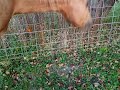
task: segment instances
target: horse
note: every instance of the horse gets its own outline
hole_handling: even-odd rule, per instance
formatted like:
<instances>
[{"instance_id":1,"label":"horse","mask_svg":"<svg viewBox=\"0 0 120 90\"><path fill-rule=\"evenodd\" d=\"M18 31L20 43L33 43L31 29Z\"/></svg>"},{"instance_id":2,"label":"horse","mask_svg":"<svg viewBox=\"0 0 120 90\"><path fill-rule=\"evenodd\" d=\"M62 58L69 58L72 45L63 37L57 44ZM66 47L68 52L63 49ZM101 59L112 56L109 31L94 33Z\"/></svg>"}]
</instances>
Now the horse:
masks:
<instances>
[{"instance_id":1,"label":"horse","mask_svg":"<svg viewBox=\"0 0 120 90\"><path fill-rule=\"evenodd\" d=\"M75 26L77 26L81 28L83 28L87 26L90 26L92 21L89 9L88 10L87 2L89 1L85 0L0 0L0 33L5 32L7 29L9 22L13 15L19 14L32 13L43 12L52 11L59 12L70 22Z\"/></svg>"}]
</instances>

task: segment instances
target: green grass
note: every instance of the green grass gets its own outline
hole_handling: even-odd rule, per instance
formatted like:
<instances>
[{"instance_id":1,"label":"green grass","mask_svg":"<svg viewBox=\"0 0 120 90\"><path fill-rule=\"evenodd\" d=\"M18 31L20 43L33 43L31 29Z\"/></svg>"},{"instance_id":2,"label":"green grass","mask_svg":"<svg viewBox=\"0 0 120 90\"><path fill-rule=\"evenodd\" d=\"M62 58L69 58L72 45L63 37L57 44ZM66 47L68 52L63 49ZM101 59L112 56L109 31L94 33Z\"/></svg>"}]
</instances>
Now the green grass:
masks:
<instances>
[{"instance_id":1,"label":"green grass","mask_svg":"<svg viewBox=\"0 0 120 90\"><path fill-rule=\"evenodd\" d=\"M56 90L68 90L68 88L75 88L78 90L117 90L119 86L120 73L119 68L120 70L120 45L118 44L119 45L109 46L105 46L92 48L87 50L82 48L78 48L78 50L74 52L66 53L59 52L53 55L49 54L47 56L44 52L43 55L35 59L27 59L27 57L23 59L14 59L3 61L0 62L0 81L1 79L0 85L0 89L3 90L38 90L41 88L45 90L53 90L53 88Z\"/></svg>"}]
</instances>

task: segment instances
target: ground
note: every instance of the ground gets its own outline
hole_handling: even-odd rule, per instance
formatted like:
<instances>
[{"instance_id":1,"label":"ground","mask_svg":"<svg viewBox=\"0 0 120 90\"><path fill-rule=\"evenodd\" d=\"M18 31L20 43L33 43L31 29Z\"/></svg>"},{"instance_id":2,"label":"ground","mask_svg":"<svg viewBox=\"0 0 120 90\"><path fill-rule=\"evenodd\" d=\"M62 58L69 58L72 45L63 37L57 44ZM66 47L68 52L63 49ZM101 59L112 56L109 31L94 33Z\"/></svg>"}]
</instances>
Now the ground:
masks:
<instances>
[{"instance_id":1,"label":"ground","mask_svg":"<svg viewBox=\"0 0 120 90\"><path fill-rule=\"evenodd\" d=\"M3 90L9 89L16 90L21 90L19 89L28 90L75 90L73 89L82 90L116 90L120 89L120 85L119 87L120 81L120 44L116 44L118 45L113 45L97 47L86 49L82 48L78 48L77 51L67 52L59 52L50 54L48 51L44 52L43 52L39 55L41 56L35 57L35 55L33 57L25 56L23 57L25 58L14 59L1 61L0 64L0 88ZM34 54L38 54L34 52Z\"/></svg>"}]
</instances>

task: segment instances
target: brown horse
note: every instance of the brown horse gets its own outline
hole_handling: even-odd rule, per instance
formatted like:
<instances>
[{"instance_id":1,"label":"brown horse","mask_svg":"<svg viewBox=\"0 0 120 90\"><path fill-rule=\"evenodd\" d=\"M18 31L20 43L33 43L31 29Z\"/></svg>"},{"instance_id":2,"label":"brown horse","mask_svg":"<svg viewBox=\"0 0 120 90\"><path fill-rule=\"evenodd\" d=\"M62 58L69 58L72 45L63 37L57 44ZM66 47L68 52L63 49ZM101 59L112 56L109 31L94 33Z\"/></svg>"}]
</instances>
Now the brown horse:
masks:
<instances>
[{"instance_id":1,"label":"brown horse","mask_svg":"<svg viewBox=\"0 0 120 90\"><path fill-rule=\"evenodd\" d=\"M30 13L39 12L56 11L57 11L63 14L67 20L68 19L71 23L72 21L73 25L77 26L81 28L82 28L90 24L91 22L91 16L87 6L87 0L0 0L0 33L4 31L6 31L6 30L8 26L8 24L11 18L14 14Z\"/></svg>"}]
</instances>

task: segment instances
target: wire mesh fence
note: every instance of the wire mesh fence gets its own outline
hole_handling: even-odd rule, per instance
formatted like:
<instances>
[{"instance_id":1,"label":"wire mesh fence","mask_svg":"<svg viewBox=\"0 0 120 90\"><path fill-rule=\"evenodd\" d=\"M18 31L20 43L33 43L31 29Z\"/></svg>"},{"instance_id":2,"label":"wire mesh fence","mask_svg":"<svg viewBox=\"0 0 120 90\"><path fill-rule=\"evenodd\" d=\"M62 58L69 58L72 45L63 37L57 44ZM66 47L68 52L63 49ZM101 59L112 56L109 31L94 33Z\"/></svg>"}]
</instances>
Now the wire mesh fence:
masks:
<instances>
[{"instance_id":1,"label":"wire mesh fence","mask_svg":"<svg viewBox=\"0 0 120 90\"><path fill-rule=\"evenodd\" d=\"M36 76L37 78L39 73L40 77L42 75L45 70L48 76L54 72L58 74L58 76L63 76L67 75L67 79L69 84L66 86L70 87L72 83L74 88L77 86L74 86L74 82L77 82L77 81L72 73L73 72L82 73L86 71L85 76L89 78L90 76L89 77L90 72L88 72L85 70L90 70L86 69L89 67L83 67L87 61L84 59L89 58L94 56L95 55L87 53L93 51L94 53L98 51L95 50L103 50L104 54L105 52L107 53L108 48L106 48L98 49L96 48L109 46L114 48L115 49L110 49L111 51L112 52L117 53L119 59L120 43L120 17L118 9L120 9L119 4L120 6L120 2L118 0L115 4L115 0L109 1L111 0L89 0L89 5L93 20L93 26L89 29L87 28L83 30L81 30L77 27L72 26L72 24L68 23L66 20L60 13L54 12L37 13L25 14L17 15L12 18L9 25L8 31L0 40L0 58L1 62L0 64L3 65L2 61L6 61L5 64L7 65L11 65L10 59L13 62L15 59L15 62L19 61L19 63L23 64L22 62L25 60L29 62L30 60L30 65L34 67L35 65L38 66L31 74L32 70L28 71L30 76L33 80L34 81ZM92 80L92 76L89 81L94 84L97 83L102 84L101 80L99 80L98 76L93 77L98 80L96 81ZM31 84L32 85L28 88L31 90L38 90L34 86ZM42 71L40 66L41 64L45 65L46 69ZM81 83L83 86L86 85L84 81L79 82L79 80L78 79L78 83ZM57 82L59 86L63 86L64 88L66 87L62 84L64 83ZM49 80L45 82L50 86L53 81L49 82ZM41 90L46 87L39 86L43 88L39 90ZM84 49L88 50L85 53ZM12 75L16 74L16 72L15 71ZM114 89L119 87L117 85ZM87 54L91 55L87 57ZM99 54L101 52L100 51L97 53ZM95 59L99 58L97 57L97 55ZM44 90L48 90L47 88ZM99 73L98 71L97 76ZM113 53L112 54L109 55L113 55ZM115 59L115 57L112 58ZM25 67L27 66L22 66ZM14 79L16 78L15 76ZM73 89L68 89L71 90Z\"/></svg>"},{"instance_id":2,"label":"wire mesh fence","mask_svg":"<svg viewBox=\"0 0 120 90\"><path fill-rule=\"evenodd\" d=\"M10 56L12 57L20 54L24 55L24 52L33 53L31 52L45 50L56 50L72 48L76 48L78 47L88 45L86 46L103 45L108 44L112 42L115 43L119 42L119 31L119 14L116 14L116 10L118 7L118 5L117 4L112 7L105 1L104 0L96 1L91 0L92 1L89 1L90 5L91 3L90 8L93 19L93 26L91 29L81 30L78 28L73 26L65 20L65 19L60 13L52 12L41 13L20 15L14 16L11 21L9 27L9 31L1 40L1 49L0 49L3 54L0 54L0 57L9 58ZM111 11L109 15L108 11ZM31 48L33 48L33 50L28 49ZM16 52L19 51L20 49L20 52Z\"/></svg>"}]
</instances>

